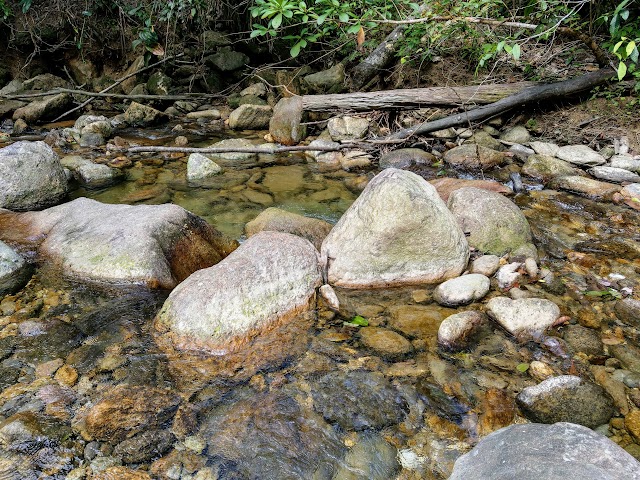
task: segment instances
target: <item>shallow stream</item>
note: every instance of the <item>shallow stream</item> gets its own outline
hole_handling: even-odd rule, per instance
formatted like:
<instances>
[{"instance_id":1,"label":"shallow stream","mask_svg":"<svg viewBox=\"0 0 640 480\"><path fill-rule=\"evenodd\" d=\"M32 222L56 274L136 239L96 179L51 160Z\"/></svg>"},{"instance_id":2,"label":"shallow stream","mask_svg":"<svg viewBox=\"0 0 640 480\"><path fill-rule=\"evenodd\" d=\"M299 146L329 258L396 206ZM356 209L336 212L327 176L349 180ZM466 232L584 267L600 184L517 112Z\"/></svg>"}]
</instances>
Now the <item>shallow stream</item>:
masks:
<instances>
[{"instance_id":1,"label":"shallow stream","mask_svg":"<svg viewBox=\"0 0 640 480\"><path fill-rule=\"evenodd\" d=\"M450 354L438 349L436 334L441 321L456 310L439 307L432 299L432 287L363 292L340 290L341 314L335 314L318 299L317 318L305 353L239 384L210 378L189 387L153 341L151 321L168 293L136 288L108 289L69 282L40 265L31 281L20 293L0 299L0 430L11 436L0 453L0 478L88 478L119 464L129 468L112 478L136 478L130 470L146 472L153 478L205 480L212 479L441 479L449 476L454 460L491 431L524 420L513 399L524 388L539 382L525 368L535 360L544 362L557 374L577 373L589 376L593 364L618 369L621 363L605 350L624 342L640 347L638 331L615 316L613 296L590 296L583 293L611 288L622 295L640 287L640 211L528 185L529 190L514 198L531 224L541 261L556 279L520 286L534 296L553 300L570 320L550 332L551 341L519 343L495 326L485 326L466 352ZM148 154L134 159L124 182L102 190L76 189L71 197L87 196L108 203L177 203L234 238L243 239L245 224L270 205L335 223L357 196L369 172L324 172L300 155L261 158L259 167L243 170L228 170L207 187L192 187L185 181L186 156ZM121 435L112 431L101 440L89 440L86 433L87 411L109 393L114 404L138 401L136 425ZM412 352L399 356L376 353L363 346L357 326L344 325L356 315L366 318L371 326L392 327L412 342ZM640 448L620 425L620 416L599 429L640 459ZM176 136L167 129L125 132L122 136L132 142L170 144ZM586 354L573 334L583 325L598 344ZM190 145L208 145L219 138L191 134ZM113 418L105 411L103 424L128 425L129 418ZM421 173L430 179L437 170L427 167ZM500 294L494 285L488 298ZM481 307L476 303L457 311Z\"/></svg>"}]
</instances>

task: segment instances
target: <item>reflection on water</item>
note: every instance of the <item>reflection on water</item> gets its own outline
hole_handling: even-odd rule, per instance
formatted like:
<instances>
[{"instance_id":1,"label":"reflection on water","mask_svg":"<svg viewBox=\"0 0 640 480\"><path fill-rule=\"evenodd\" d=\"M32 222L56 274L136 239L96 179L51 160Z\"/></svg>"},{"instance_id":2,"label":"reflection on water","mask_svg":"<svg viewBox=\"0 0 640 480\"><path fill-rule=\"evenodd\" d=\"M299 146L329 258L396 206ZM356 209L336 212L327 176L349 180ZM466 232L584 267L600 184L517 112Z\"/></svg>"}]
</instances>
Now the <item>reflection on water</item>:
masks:
<instances>
[{"instance_id":1,"label":"reflection on water","mask_svg":"<svg viewBox=\"0 0 640 480\"><path fill-rule=\"evenodd\" d=\"M266 369L241 382L210 376L198 379L198 389L184 388L170 359L156 345L151 321L168 294L135 288L107 289L72 283L41 267L22 292L0 299L0 479L72 478L271 479L446 479L456 458L483 436L506 425L524 421L514 403L515 394L539 381L519 366L542 360L556 375L589 370L589 362L604 363L602 354L587 358L564 340L565 326L550 333L551 338L521 345L491 325L483 326L467 351L449 354L437 348L436 333L440 322L454 311L433 303L431 286L366 292L338 290L342 310L335 314L319 300L305 353ZM74 196L84 195L106 202L179 204L236 238L242 237L244 225L270 205L335 222L357 195L345 186L352 173L323 173L299 156L264 159L255 169L227 170L206 187L189 186L185 179L186 157L153 155L137 158L124 183L99 191L75 191ZM516 199L530 222L545 266L563 281L523 285L530 294L554 300L572 320L610 338L615 327L634 340L633 330L614 318L613 303L601 298L587 298L579 292L607 283L618 290L637 285L640 259L633 249L639 240L639 215L631 210L546 191L533 191ZM357 315L367 318L369 326L403 335L411 344L401 355L383 343L366 344L359 328L344 323ZM167 142L160 132L154 141ZM458 310L481 308L475 304Z\"/></svg>"}]
</instances>

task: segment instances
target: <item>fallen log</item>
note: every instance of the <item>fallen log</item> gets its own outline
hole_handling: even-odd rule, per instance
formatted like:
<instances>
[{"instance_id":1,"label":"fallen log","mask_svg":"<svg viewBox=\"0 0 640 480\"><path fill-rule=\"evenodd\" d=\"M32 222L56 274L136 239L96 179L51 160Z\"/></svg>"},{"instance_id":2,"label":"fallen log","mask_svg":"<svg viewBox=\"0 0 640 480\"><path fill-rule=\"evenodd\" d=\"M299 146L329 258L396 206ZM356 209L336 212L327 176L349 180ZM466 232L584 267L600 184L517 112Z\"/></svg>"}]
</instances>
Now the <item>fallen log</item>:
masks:
<instances>
[{"instance_id":1,"label":"fallen log","mask_svg":"<svg viewBox=\"0 0 640 480\"><path fill-rule=\"evenodd\" d=\"M404 36L405 25L398 25L365 59L354 68L351 77L352 86L354 90L361 90L374 76L391 63L395 56L396 50L396 46Z\"/></svg>"},{"instance_id":2,"label":"fallen log","mask_svg":"<svg viewBox=\"0 0 640 480\"><path fill-rule=\"evenodd\" d=\"M469 125L495 116L516 108L520 108L532 104L557 100L587 91L616 77L616 73L612 69L604 68L565 81L548 84L531 86L519 92L493 103L440 119L423 123L418 125L400 130L378 140L378 142L385 142L394 143L398 141L405 140L411 136L425 134L452 127Z\"/></svg>"},{"instance_id":3,"label":"fallen log","mask_svg":"<svg viewBox=\"0 0 640 480\"><path fill-rule=\"evenodd\" d=\"M359 111L366 111L390 109L408 109L437 106L457 107L463 105L479 105L492 103L529 87L538 85L534 82L520 82L505 84L493 84L457 87L437 87L389 90L385 91L347 93L343 94L301 95L303 111L331 111L336 110Z\"/></svg>"}]
</instances>

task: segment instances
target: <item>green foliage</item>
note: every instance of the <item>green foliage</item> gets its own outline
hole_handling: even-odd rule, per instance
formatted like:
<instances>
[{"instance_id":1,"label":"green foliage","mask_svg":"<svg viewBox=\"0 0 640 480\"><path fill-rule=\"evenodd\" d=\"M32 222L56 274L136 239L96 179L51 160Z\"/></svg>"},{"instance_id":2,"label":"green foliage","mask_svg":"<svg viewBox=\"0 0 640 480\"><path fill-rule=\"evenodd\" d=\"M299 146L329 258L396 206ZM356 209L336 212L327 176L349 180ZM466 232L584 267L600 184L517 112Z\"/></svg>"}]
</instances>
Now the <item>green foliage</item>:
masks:
<instances>
[{"instance_id":1,"label":"green foliage","mask_svg":"<svg viewBox=\"0 0 640 480\"><path fill-rule=\"evenodd\" d=\"M640 45L640 21L637 10L633 16L630 9L632 0L624 0L618 4L613 12L604 15L598 19L608 27L610 38L605 45L615 56L618 61L617 69L618 79L622 80L629 74L633 76L636 80L635 89L640 92L640 67L638 46Z\"/></svg>"},{"instance_id":2,"label":"green foliage","mask_svg":"<svg viewBox=\"0 0 640 480\"><path fill-rule=\"evenodd\" d=\"M343 322L343 325L347 326L356 327L365 327L369 325L368 320L361 316L357 315L349 322Z\"/></svg>"},{"instance_id":3,"label":"green foliage","mask_svg":"<svg viewBox=\"0 0 640 480\"><path fill-rule=\"evenodd\" d=\"M584 295L592 297L600 297L605 300L612 299L619 299L623 297L620 292L612 288L608 288L603 290L595 290L587 291L583 292Z\"/></svg>"},{"instance_id":4,"label":"green foliage","mask_svg":"<svg viewBox=\"0 0 640 480\"><path fill-rule=\"evenodd\" d=\"M395 3L382 0L353 0L349 1L327 0L315 0L314 4L299 0L256 0L250 10L252 18L263 23L253 23L250 37L278 37L289 42L291 58L298 56L302 50L312 44L327 39L343 43L354 38L360 32L374 32L378 25L376 20L400 18L418 9L418 5L407 0L401 0Z\"/></svg>"}]
</instances>

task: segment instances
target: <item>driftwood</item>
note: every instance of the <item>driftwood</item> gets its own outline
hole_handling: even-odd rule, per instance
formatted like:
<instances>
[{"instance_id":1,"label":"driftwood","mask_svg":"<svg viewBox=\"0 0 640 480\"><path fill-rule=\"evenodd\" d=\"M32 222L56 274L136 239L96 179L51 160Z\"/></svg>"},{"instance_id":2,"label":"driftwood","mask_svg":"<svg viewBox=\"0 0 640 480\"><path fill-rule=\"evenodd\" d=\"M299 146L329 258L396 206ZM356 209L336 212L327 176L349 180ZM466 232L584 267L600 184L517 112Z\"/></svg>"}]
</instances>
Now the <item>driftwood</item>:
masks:
<instances>
[{"instance_id":1,"label":"driftwood","mask_svg":"<svg viewBox=\"0 0 640 480\"><path fill-rule=\"evenodd\" d=\"M532 104L557 100L589 90L615 77L615 72L607 67L584 75L560 82L548 84L531 86L515 94L488 105L433 121L428 122L398 131L379 140L393 142L405 140L411 136L424 134L452 127L468 125L503 113L510 110Z\"/></svg>"},{"instance_id":2,"label":"driftwood","mask_svg":"<svg viewBox=\"0 0 640 480\"><path fill-rule=\"evenodd\" d=\"M326 111L339 110L366 111L386 109L406 109L435 106L456 106L474 104L480 105L492 103L527 88L538 84L532 82L520 82L508 84L495 84L459 87L437 87L393 90L370 92L361 92L341 94L307 95L301 96L303 111Z\"/></svg>"}]
</instances>

